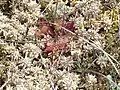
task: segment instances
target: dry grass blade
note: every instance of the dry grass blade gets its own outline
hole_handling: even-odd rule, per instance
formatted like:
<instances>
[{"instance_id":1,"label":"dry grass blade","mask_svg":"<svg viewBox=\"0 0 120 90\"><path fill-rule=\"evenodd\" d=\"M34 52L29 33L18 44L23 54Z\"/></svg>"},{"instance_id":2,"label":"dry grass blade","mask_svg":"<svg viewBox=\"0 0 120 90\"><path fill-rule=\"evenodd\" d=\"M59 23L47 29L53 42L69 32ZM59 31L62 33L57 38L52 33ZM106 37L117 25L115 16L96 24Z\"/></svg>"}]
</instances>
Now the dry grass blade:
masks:
<instances>
[{"instance_id":1,"label":"dry grass blade","mask_svg":"<svg viewBox=\"0 0 120 90\"><path fill-rule=\"evenodd\" d=\"M4 90L2 89L7 85L10 80L9 78L0 88L0 90Z\"/></svg>"},{"instance_id":2,"label":"dry grass blade","mask_svg":"<svg viewBox=\"0 0 120 90\"><path fill-rule=\"evenodd\" d=\"M119 76L120 76L120 74L117 68L113 62L110 57L112 57L117 63L117 60L111 56L111 55L106 52L100 47L95 44L90 42L84 38L82 37L78 37L81 39L93 46L98 49L102 51L108 59L115 69ZM118 64L119 64L119 63L118 62Z\"/></svg>"},{"instance_id":3,"label":"dry grass blade","mask_svg":"<svg viewBox=\"0 0 120 90\"><path fill-rule=\"evenodd\" d=\"M117 87L118 86L114 81L103 74L92 70L84 70L76 71L76 70L72 72L79 72L77 73L81 72L86 73L86 72L90 72L98 75L103 77L110 82L115 86ZM119 86L118 89L120 89ZM83 86L82 85L82 87L83 87Z\"/></svg>"},{"instance_id":4,"label":"dry grass blade","mask_svg":"<svg viewBox=\"0 0 120 90\"><path fill-rule=\"evenodd\" d=\"M69 30L63 27L58 25L59 24L54 23L50 23L52 24L60 27L61 28L74 35L76 35L77 38L78 36L78 38L83 40L84 41L88 43L94 47L98 49L103 52L113 66L120 77L120 74L117 68L113 62L112 59L118 63L116 64L119 64L120 66L120 63L112 56L105 51L100 47L98 45L94 44L93 40L92 43L90 42L86 39L78 35L75 34L77 33L72 32Z\"/></svg>"}]
</instances>

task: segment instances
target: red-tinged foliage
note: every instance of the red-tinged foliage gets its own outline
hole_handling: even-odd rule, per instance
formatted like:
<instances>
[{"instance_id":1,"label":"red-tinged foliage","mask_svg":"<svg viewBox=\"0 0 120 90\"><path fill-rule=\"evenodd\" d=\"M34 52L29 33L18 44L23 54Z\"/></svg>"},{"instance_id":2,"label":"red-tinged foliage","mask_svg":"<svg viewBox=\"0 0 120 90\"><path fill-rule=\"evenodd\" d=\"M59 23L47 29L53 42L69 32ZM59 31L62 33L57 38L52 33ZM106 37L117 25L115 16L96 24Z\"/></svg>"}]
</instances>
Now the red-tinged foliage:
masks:
<instances>
[{"instance_id":1,"label":"red-tinged foliage","mask_svg":"<svg viewBox=\"0 0 120 90\"><path fill-rule=\"evenodd\" d=\"M56 52L57 50L61 50L65 48L66 47L68 42L69 42L68 38L66 36L69 32L66 31L60 27L61 26L71 31L71 32L75 32L74 22L72 21L70 21L66 22L61 19L58 19L53 22L59 25L59 26L56 26L51 24L43 18L39 18L38 22L39 26L38 28L33 31L35 31L35 35L39 37L43 36L44 35L49 35L53 38L59 38L55 41L57 42L48 41L45 43L45 47L44 52L50 53L51 52Z\"/></svg>"},{"instance_id":2,"label":"red-tinged foliage","mask_svg":"<svg viewBox=\"0 0 120 90\"><path fill-rule=\"evenodd\" d=\"M70 21L66 22L61 19L59 19L53 22L55 23L59 25L59 26L56 26L49 23L43 18L39 18L38 22L39 26L35 31L35 35L37 36L44 35L50 35L52 37L56 37L66 35L68 32L63 29L60 28L62 27L58 27L61 26L71 31L71 32L75 32L74 22L72 21Z\"/></svg>"},{"instance_id":3,"label":"red-tinged foliage","mask_svg":"<svg viewBox=\"0 0 120 90\"><path fill-rule=\"evenodd\" d=\"M63 36L61 37L59 37L56 43L56 46L58 50L64 49L67 45L67 44L69 41L67 37Z\"/></svg>"},{"instance_id":4,"label":"red-tinged foliage","mask_svg":"<svg viewBox=\"0 0 120 90\"><path fill-rule=\"evenodd\" d=\"M69 42L67 37L63 36L61 38L60 36L56 42L52 42L52 40L50 43L50 41L46 43L45 42L45 47L44 52L50 53L51 52L55 52L59 50L65 49L65 47L66 47L68 42Z\"/></svg>"},{"instance_id":5,"label":"red-tinged foliage","mask_svg":"<svg viewBox=\"0 0 120 90\"><path fill-rule=\"evenodd\" d=\"M40 26L47 24L49 23L44 19L46 18L40 17L37 22Z\"/></svg>"},{"instance_id":6,"label":"red-tinged foliage","mask_svg":"<svg viewBox=\"0 0 120 90\"><path fill-rule=\"evenodd\" d=\"M74 22L72 21L68 21L70 22L66 22L63 26L65 28L71 31L71 32L75 32Z\"/></svg>"},{"instance_id":7,"label":"red-tinged foliage","mask_svg":"<svg viewBox=\"0 0 120 90\"><path fill-rule=\"evenodd\" d=\"M45 52L49 53L54 51L55 43L51 41L48 41L45 43L45 47L44 52Z\"/></svg>"},{"instance_id":8,"label":"red-tinged foliage","mask_svg":"<svg viewBox=\"0 0 120 90\"><path fill-rule=\"evenodd\" d=\"M38 28L33 31L35 31L35 35L39 37L43 35L47 35L48 33L48 26L49 26L47 22L44 18L39 18L37 22L39 24Z\"/></svg>"},{"instance_id":9,"label":"red-tinged foliage","mask_svg":"<svg viewBox=\"0 0 120 90\"><path fill-rule=\"evenodd\" d=\"M49 27L48 25L48 35L49 35L54 38L57 36L54 30L54 27L50 25Z\"/></svg>"},{"instance_id":10,"label":"red-tinged foliage","mask_svg":"<svg viewBox=\"0 0 120 90\"><path fill-rule=\"evenodd\" d=\"M39 26L41 27L35 29L34 32L35 30L35 35L39 37L43 35L47 35L48 33L48 26L44 25L43 26Z\"/></svg>"}]
</instances>

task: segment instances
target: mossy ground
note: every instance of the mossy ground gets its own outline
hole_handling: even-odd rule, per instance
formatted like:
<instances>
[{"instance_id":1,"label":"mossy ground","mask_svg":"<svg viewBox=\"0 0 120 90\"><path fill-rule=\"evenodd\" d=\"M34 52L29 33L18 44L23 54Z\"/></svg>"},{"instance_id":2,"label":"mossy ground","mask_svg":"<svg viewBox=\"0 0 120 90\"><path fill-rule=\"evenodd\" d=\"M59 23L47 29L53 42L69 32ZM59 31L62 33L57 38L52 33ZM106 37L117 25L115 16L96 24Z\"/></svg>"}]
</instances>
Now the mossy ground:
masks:
<instances>
[{"instance_id":1,"label":"mossy ground","mask_svg":"<svg viewBox=\"0 0 120 90\"><path fill-rule=\"evenodd\" d=\"M120 1L118 0L58 0L54 0L50 4L50 0L1 0L0 3L0 90L7 81L7 83L2 90L64 90L120 90L119 88L120 81L120 77L114 68L116 67L119 72L120 70L120 64L119 66L120 58L120 34L118 30L120 27ZM51 36L46 36L42 38L34 36L34 31L38 25L37 23L38 17L43 16L48 22L53 22L61 17L64 21L74 21L76 30L75 32L78 36L68 36L70 41L67 48L63 50L59 50L54 57L51 52L50 54L43 53L44 43L47 40L51 40ZM110 56L107 57L105 52L109 53ZM94 47L93 43L98 47ZM114 63L114 67L110 60ZM101 47L104 51L106 52L101 51ZM113 61L112 55L115 59ZM79 35L82 38L78 38ZM84 38L85 40L81 39ZM114 61L117 60L118 62Z\"/></svg>"}]
</instances>

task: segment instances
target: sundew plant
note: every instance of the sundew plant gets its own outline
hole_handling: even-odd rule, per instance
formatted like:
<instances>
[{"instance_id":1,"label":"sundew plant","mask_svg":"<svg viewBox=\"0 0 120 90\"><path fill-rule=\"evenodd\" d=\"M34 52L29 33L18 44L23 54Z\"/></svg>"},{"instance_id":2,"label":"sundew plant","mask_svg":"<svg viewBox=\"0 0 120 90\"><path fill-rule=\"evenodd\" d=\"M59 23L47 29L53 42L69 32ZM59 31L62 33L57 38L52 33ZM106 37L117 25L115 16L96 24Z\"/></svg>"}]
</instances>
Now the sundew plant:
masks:
<instances>
[{"instance_id":1,"label":"sundew plant","mask_svg":"<svg viewBox=\"0 0 120 90\"><path fill-rule=\"evenodd\" d=\"M119 90L120 88L120 41L120 0L0 0L0 90Z\"/></svg>"}]
</instances>

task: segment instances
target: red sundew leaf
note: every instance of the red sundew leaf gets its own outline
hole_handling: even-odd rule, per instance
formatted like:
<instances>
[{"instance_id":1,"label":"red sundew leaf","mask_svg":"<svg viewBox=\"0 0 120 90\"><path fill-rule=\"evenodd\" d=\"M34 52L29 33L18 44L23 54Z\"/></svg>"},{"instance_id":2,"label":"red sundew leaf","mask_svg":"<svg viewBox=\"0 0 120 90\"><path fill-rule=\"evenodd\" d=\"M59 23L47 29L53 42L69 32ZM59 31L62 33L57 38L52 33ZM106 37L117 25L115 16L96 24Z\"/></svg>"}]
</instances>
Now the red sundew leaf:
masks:
<instances>
[{"instance_id":1,"label":"red sundew leaf","mask_svg":"<svg viewBox=\"0 0 120 90\"><path fill-rule=\"evenodd\" d=\"M67 37L65 36L60 36L57 41L56 43L58 44L61 43L68 43L69 41Z\"/></svg>"},{"instance_id":2,"label":"red sundew leaf","mask_svg":"<svg viewBox=\"0 0 120 90\"><path fill-rule=\"evenodd\" d=\"M52 26L43 25L43 26L38 28L33 31L35 31L35 35L39 37L42 35L49 35L54 38L55 37L58 35L54 32L54 28L50 27Z\"/></svg>"},{"instance_id":3,"label":"red sundew leaf","mask_svg":"<svg viewBox=\"0 0 120 90\"><path fill-rule=\"evenodd\" d=\"M35 35L39 37L44 36L42 35L47 35L48 33L48 26L44 26L46 25L43 26L40 28L35 29L34 32L35 30Z\"/></svg>"},{"instance_id":4,"label":"red sundew leaf","mask_svg":"<svg viewBox=\"0 0 120 90\"><path fill-rule=\"evenodd\" d=\"M49 53L53 52L54 49L53 46L47 46L44 51L45 52Z\"/></svg>"},{"instance_id":5,"label":"red sundew leaf","mask_svg":"<svg viewBox=\"0 0 120 90\"><path fill-rule=\"evenodd\" d=\"M56 36L54 30L54 26L50 24L42 17L40 17L37 22L38 22L39 26L37 30L35 30L35 35L37 36L46 35L50 35L51 37L55 37ZM38 29L39 29L39 30L38 31Z\"/></svg>"},{"instance_id":6,"label":"red sundew leaf","mask_svg":"<svg viewBox=\"0 0 120 90\"><path fill-rule=\"evenodd\" d=\"M53 37L56 37L55 30L54 32L54 27L50 25L49 27L48 25L48 33L51 37L55 38Z\"/></svg>"},{"instance_id":7,"label":"red sundew leaf","mask_svg":"<svg viewBox=\"0 0 120 90\"><path fill-rule=\"evenodd\" d=\"M70 22L66 22L63 26L65 28L71 31L71 32L75 32L74 22L72 21L68 21Z\"/></svg>"},{"instance_id":8,"label":"red sundew leaf","mask_svg":"<svg viewBox=\"0 0 120 90\"><path fill-rule=\"evenodd\" d=\"M67 37L63 36L61 37L59 37L57 42L56 43L56 47L59 51L60 50L64 49L67 45L67 44L69 41Z\"/></svg>"},{"instance_id":9,"label":"red sundew leaf","mask_svg":"<svg viewBox=\"0 0 120 90\"><path fill-rule=\"evenodd\" d=\"M61 38L60 36L56 42L52 42L50 41L46 43L45 42L45 47L44 52L50 53L51 52L56 52L57 50L61 50L66 48L68 42L69 42L67 37L63 36Z\"/></svg>"},{"instance_id":10,"label":"red sundew leaf","mask_svg":"<svg viewBox=\"0 0 120 90\"><path fill-rule=\"evenodd\" d=\"M35 31L35 35L39 37L42 35L49 35L53 37L54 35L54 33L51 27L45 24L46 25L38 26L40 27L34 30Z\"/></svg>"},{"instance_id":11,"label":"red sundew leaf","mask_svg":"<svg viewBox=\"0 0 120 90\"><path fill-rule=\"evenodd\" d=\"M42 17L40 17L37 22L39 25L39 27L38 28L33 31L35 31L35 35L39 37L43 35L47 35L48 31L48 25L46 20Z\"/></svg>"},{"instance_id":12,"label":"red sundew leaf","mask_svg":"<svg viewBox=\"0 0 120 90\"><path fill-rule=\"evenodd\" d=\"M47 35L48 33L48 26L47 25L43 25L40 30L42 34L43 34Z\"/></svg>"},{"instance_id":13,"label":"red sundew leaf","mask_svg":"<svg viewBox=\"0 0 120 90\"><path fill-rule=\"evenodd\" d=\"M45 52L49 53L54 51L55 43L50 41L45 43L45 47L44 52Z\"/></svg>"}]
</instances>

